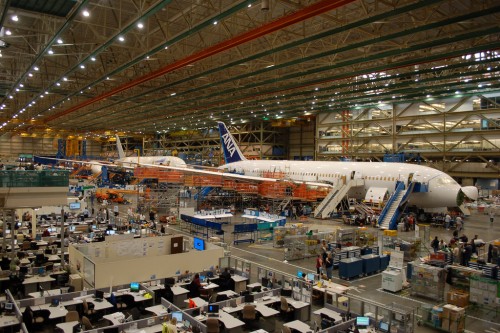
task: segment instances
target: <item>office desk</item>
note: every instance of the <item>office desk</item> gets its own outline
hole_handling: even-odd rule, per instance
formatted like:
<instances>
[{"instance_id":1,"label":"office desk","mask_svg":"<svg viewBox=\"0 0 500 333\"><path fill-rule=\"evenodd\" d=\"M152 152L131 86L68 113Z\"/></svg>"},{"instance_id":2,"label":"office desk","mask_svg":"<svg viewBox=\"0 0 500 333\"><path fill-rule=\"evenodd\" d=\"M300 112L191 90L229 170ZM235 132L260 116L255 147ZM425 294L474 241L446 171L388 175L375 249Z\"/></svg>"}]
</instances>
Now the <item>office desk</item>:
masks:
<instances>
[{"instance_id":1,"label":"office desk","mask_svg":"<svg viewBox=\"0 0 500 333\"><path fill-rule=\"evenodd\" d=\"M49 276L41 276L37 275L26 279L23 281L23 285L25 285L25 293L30 294L28 293L36 292L37 290L37 285L39 282L43 289L48 290L51 288L51 283L56 280L55 279Z\"/></svg>"},{"instance_id":2,"label":"office desk","mask_svg":"<svg viewBox=\"0 0 500 333\"><path fill-rule=\"evenodd\" d=\"M164 306L162 304L158 304L160 305L157 305L145 308L145 310L153 313L157 316L159 316L164 315L168 313L168 309Z\"/></svg>"},{"instance_id":3,"label":"office desk","mask_svg":"<svg viewBox=\"0 0 500 333\"><path fill-rule=\"evenodd\" d=\"M231 332L231 330L234 330L240 327L245 325L246 324L242 321L234 317L230 314L225 312L226 311L219 310L219 321L223 323L225 327L227 332ZM205 316L198 316L194 318L200 321L206 321L207 317Z\"/></svg>"},{"instance_id":4,"label":"office desk","mask_svg":"<svg viewBox=\"0 0 500 333\"><path fill-rule=\"evenodd\" d=\"M143 302L153 298L146 298L143 296L146 292L144 289L142 292L122 291L115 291L112 293L116 296L121 296L125 294L131 295L134 296L134 301L137 302ZM106 298L110 296L109 293L105 293L105 295L104 295Z\"/></svg>"},{"instance_id":5,"label":"office desk","mask_svg":"<svg viewBox=\"0 0 500 333\"><path fill-rule=\"evenodd\" d=\"M181 308L184 306L184 302L187 300L187 296L189 292L187 289L177 286L174 285L171 289L173 293L173 302L177 307Z\"/></svg>"},{"instance_id":6,"label":"office desk","mask_svg":"<svg viewBox=\"0 0 500 333\"><path fill-rule=\"evenodd\" d=\"M1 315L0 318L0 331L2 331L3 332L7 327L11 327L20 324L20 320L14 315Z\"/></svg>"},{"instance_id":7,"label":"office desk","mask_svg":"<svg viewBox=\"0 0 500 333\"><path fill-rule=\"evenodd\" d=\"M53 296L60 295L61 293L61 289L54 289L50 290L44 290L43 293L36 291L38 292L34 292L27 294L31 297L36 298L40 297Z\"/></svg>"},{"instance_id":8,"label":"office desk","mask_svg":"<svg viewBox=\"0 0 500 333\"><path fill-rule=\"evenodd\" d=\"M321 308L313 312L314 314L319 315L323 314L334 320L336 322L341 322L342 320L341 314L333 310L325 308Z\"/></svg>"},{"instance_id":9,"label":"office desk","mask_svg":"<svg viewBox=\"0 0 500 333\"><path fill-rule=\"evenodd\" d=\"M118 325L124 321L125 319L125 315L121 312L118 312L106 315L105 315L102 317L108 320L113 324L111 325Z\"/></svg>"},{"instance_id":10,"label":"office desk","mask_svg":"<svg viewBox=\"0 0 500 333\"><path fill-rule=\"evenodd\" d=\"M294 308L294 313L295 319L302 321L308 321L309 319L309 303L304 302L300 301L296 301L291 298L286 298L288 304Z\"/></svg>"},{"instance_id":11,"label":"office desk","mask_svg":"<svg viewBox=\"0 0 500 333\"><path fill-rule=\"evenodd\" d=\"M248 278L238 275L231 276L231 277L235 283L235 290L233 290L237 293L241 293L239 292L246 290L246 284L248 280Z\"/></svg>"},{"instance_id":12,"label":"office desk","mask_svg":"<svg viewBox=\"0 0 500 333\"><path fill-rule=\"evenodd\" d=\"M291 329L296 330L302 333L311 333L313 332L311 328L306 324L299 320L295 320L287 323L285 323L282 325L288 327Z\"/></svg>"},{"instance_id":13,"label":"office desk","mask_svg":"<svg viewBox=\"0 0 500 333\"><path fill-rule=\"evenodd\" d=\"M32 311L41 310L49 310L50 314L49 319L54 319L61 318L65 317L68 312L68 311L63 305L55 306L51 306L51 304L42 304L44 305L35 306L31 306Z\"/></svg>"},{"instance_id":14,"label":"office desk","mask_svg":"<svg viewBox=\"0 0 500 333\"><path fill-rule=\"evenodd\" d=\"M220 286L214 283L213 283L205 284L207 283L202 283L202 288L208 290L212 290L219 287Z\"/></svg>"},{"instance_id":15,"label":"office desk","mask_svg":"<svg viewBox=\"0 0 500 333\"><path fill-rule=\"evenodd\" d=\"M47 261L52 262L59 261L62 259L58 256L60 255L53 254L55 255L49 255L45 257L47 257Z\"/></svg>"},{"instance_id":16,"label":"office desk","mask_svg":"<svg viewBox=\"0 0 500 333\"><path fill-rule=\"evenodd\" d=\"M225 291L221 291L216 294L220 295L224 295L228 297L229 298L235 297L239 296L239 294L231 290L227 290Z\"/></svg>"},{"instance_id":17,"label":"office desk","mask_svg":"<svg viewBox=\"0 0 500 333\"><path fill-rule=\"evenodd\" d=\"M75 326L80 324L79 321L72 321L68 322L60 323L56 324L56 327L60 328L64 333L73 333L73 330Z\"/></svg>"},{"instance_id":18,"label":"office desk","mask_svg":"<svg viewBox=\"0 0 500 333\"><path fill-rule=\"evenodd\" d=\"M200 307L204 306L208 304L208 302L203 299L199 297L196 297L191 299L196 305L196 307ZM187 299L183 301L188 304L189 302L189 300Z\"/></svg>"},{"instance_id":19,"label":"office desk","mask_svg":"<svg viewBox=\"0 0 500 333\"><path fill-rule=\"evenodd\" d=\"M104 299L101 300L103 301L97 301L96 302L95 297L91 296L93 297L87 298L87 302L90 303L92 303L94 306L94 310L97 311L101 311L109 309L114 307L108 300ZM80 301L83 303L83 300Z\"/></svg>"},{"instance_id":20,"label":"office desk","mask_svg":"<svg viewBox=\"0 0 500 333\"><path fill-rule=\"evenodd\" d=\"M261 283L257 282L251 284L247 284L246 289L250 291L255 287L259 287L263 288L262 287Z\"/></svg>"}]
</instances>

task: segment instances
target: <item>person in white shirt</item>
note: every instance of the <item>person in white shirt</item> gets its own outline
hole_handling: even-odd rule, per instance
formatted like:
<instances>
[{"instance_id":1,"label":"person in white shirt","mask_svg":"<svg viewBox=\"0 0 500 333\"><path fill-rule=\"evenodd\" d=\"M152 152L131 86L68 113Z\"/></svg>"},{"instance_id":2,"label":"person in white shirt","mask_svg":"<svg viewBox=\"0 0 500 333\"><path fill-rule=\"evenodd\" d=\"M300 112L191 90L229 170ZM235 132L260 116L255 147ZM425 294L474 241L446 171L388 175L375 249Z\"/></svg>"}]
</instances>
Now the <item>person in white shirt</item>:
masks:
<instances>
[{"instance_id":1,"label":"person in white shirt","mask_svg":"<svg viewBox=\"0 0 500 333\"><path fill-rule=\"evenodd\" d=\"M446 214L445 219L445 227L448 231L450 227L451 217L449 214Z\"/></svg>"},{"instance_id":2,"label":"person in white shirt","mask_svg":"<svg viewBox=\"0 0 500 333\"><path fill-rule=\"evenodd\" d=\"M463 228L463 221L461 217L459 216L457 216L455 221L456 223L456 230L457 230L461 231Z\"/></svg>"}]
</instances>

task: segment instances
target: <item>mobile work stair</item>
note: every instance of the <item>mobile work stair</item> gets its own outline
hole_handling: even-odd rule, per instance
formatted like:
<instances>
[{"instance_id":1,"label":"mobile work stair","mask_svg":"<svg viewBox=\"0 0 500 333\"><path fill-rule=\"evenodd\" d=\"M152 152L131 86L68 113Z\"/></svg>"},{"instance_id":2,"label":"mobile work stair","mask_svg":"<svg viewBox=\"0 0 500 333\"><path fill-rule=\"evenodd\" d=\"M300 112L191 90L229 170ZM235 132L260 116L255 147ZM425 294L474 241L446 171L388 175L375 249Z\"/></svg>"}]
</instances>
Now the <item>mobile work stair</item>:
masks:
<instances>
[{"instance_id":1,"label":"mobile work stair","mask_svg":"<svg viewBox=\"0 0 500 333\"><path fill-rule=\"evenodd\" d=\"M314 218L327 218L335 209L341 201L347 194L352 187L363 186L364 184L364 180L359 178L355 178L350 180L345 183L341 181L336 184L329 193L318 206L314 212Z\"/></svg>"},{"instance_id":2,"label":"mobile work stair","mask_svg":"<svg viewBox=\"0 0 500 333\"><path fill-rule=\"evenodd\" d=\"M380 230L381 229L397 230L397 222L399 218L403 212L408 201L408 197L413 190L416 182L411 182L408 187L405 187L404 182L398 181L396 185L396 189L389 199L381 213L378 221Z\"/></svg>"},{"instance_id":3,"label":"mobile work stair","mask_svg":"<svg viewBox=\"0 0 500 333\"><path fill-rule=\"evenodd\" d=\"M369 206L364 203L359 203L355 205L355 210L360 213L365 215L366 216L375 214L375 211Z\"/></svg>"},{"instance_id":4,"label":"mobile work stair","mask_svg":"<svg viewBox=\"0 0 500 333\"><path fill-rule=\"evenodd\" d=\"M198 193L194 195L194 199L196 200L200 199L201 200L205 198L214 188L210 186L206 187L203 187Z\"/></svg>"}]
</instances>

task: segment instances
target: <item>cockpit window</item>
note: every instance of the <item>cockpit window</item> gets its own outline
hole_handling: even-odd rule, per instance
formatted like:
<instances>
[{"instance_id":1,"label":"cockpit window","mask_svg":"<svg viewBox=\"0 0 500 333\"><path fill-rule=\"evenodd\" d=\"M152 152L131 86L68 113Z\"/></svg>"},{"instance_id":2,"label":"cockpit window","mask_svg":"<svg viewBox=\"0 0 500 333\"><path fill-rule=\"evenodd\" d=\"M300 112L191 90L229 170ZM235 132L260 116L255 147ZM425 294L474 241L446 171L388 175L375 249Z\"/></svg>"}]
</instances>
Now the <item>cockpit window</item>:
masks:
<instances>
[{"instance_id":1,"label":"cockpit window","mask_svg":"<svg viewBox=\"0 0 500 333\"><path fill-rule=\"evenodd\" d=\"M435 179L436 183L440 185L456 184L455 180L454 180L450 177L439 177Z\"/></svg>"}]
</instances>

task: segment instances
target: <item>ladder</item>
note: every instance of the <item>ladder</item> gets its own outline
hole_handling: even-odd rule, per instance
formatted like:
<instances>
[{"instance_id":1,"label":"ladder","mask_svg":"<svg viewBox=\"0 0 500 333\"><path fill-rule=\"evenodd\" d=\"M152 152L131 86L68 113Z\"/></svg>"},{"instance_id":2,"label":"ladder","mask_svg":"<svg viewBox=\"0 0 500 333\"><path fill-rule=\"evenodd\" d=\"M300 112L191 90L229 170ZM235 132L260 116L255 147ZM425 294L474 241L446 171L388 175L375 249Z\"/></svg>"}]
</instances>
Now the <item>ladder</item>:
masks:
<instances>
[{"instance_id":1,"label":"ladder","mask_svg":"<svg viewBox=\"0 0 500 333\"><path fill-rule=\"evenodd\" d=\"M352 187L363 186L364 184L364 180L359 178L350 180L345 184L341 182L337 183L323 200L314 211L314 217L319 218L327 218L330 214L338 205L341 201L347 194Z\"/></svg>"}]
</instances>

